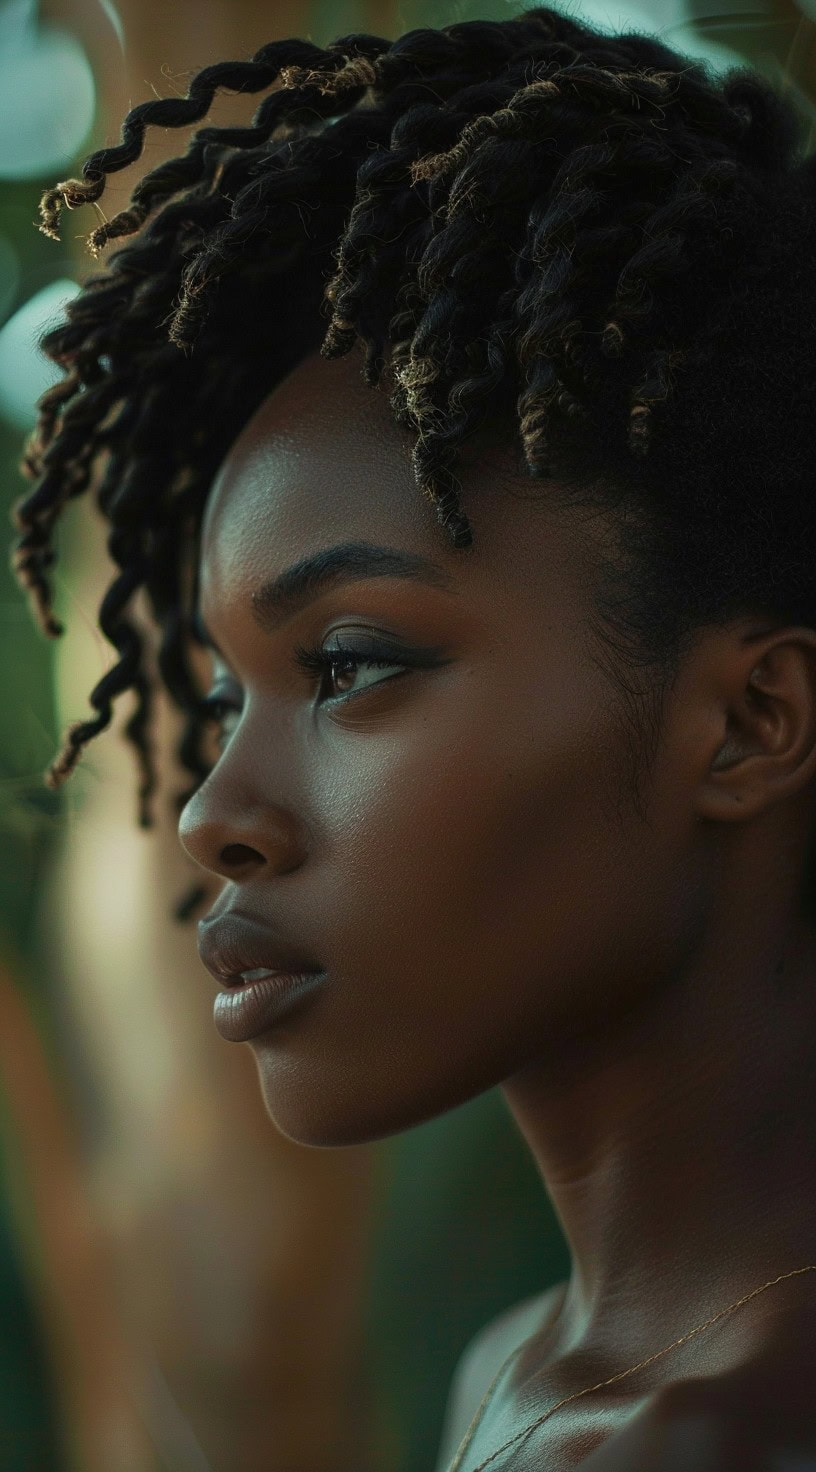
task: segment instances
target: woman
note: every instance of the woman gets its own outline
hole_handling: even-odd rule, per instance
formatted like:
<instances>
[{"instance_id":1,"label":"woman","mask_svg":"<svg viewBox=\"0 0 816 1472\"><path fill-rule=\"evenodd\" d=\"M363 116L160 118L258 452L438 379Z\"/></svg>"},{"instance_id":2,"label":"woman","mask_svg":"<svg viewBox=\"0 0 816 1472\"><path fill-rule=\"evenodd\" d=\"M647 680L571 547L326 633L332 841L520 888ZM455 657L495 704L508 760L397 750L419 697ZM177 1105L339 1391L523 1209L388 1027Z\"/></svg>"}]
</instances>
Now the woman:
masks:
<instances>
[{"instance_id":1,"label":"woman","mask_svg":"<svg viewBox=\"0 0 816 1472\"><path fill-rule=\"evenodd\" d=\"M90 695L98 717L72 727L47 777L57 787L111 717L113 696L133 688L139 703L127 729L141 762L141 822L150 826L150 667L126 605L142 587L160 639L157 673L189 720L179 757L196 781L179 799L182 847L222 890L200 929L202 957L220 982L214 1021L225 1038L251 1045L270 1116L292 1140L327 1148L400 1132L500 1084L557 1210L574 1260L569 1281L514 1308L477 1337L456 1373L439 1467L717 1472L816 1467L814 1144L816 953L811 845L816 771L816 601L813 510L816 170L791 107L745 69L718 77L645 35L608 36L544 7L506 21L339 40L326 50L295 39L198 74L186 99L145 103L127 117L122 140L43 198L43 229L56 233L58 209L98 200L107 174L140 156L146 125L200 121L217 87L267 93L250 128L199 129L187 153L137 183L129 209L95 230L92 245L135 234L85 286L45 345L66 376L42 401L25 468L39 484L16 508L15 567L46 633L58 635L47 577L55 518L105 455L97 496L119 569L98 616L121 658ZM202 702L192 641L211 647L213 684Z\"/></svg>"}]
</instances>

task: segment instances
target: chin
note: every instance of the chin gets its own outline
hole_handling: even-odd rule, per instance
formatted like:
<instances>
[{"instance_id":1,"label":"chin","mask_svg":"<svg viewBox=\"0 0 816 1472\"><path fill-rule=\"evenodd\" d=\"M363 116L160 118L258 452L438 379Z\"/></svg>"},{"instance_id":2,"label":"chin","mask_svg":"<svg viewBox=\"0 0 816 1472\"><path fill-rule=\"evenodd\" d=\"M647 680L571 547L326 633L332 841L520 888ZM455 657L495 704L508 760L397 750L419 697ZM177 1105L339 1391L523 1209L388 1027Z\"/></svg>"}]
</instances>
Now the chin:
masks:
<instances>
[{"instance_id":1,"label":"chin","mask_svg":"<svg viewBox=\"0 0 816 1472\"><path fill-rule=\"evenodd\" d=\"M330 1148L368 1144L407 1131L451 1110L482 1090L471 1090L462 1096L451 1094L451 1080L447 1078L436 1094L428 1080L420 1081L416 1093L401 1095L391 1089L386 1097L380 1097L362 1081L352 1093L348 1084L354 1081L346 1071L340 1079L320 1075L319 1070L309 1070L309 1076L256 1047L255 1054L261 1092L267 1113L279 1132L294 1143L314 1148Z\"/></svg>"}]
</instances>

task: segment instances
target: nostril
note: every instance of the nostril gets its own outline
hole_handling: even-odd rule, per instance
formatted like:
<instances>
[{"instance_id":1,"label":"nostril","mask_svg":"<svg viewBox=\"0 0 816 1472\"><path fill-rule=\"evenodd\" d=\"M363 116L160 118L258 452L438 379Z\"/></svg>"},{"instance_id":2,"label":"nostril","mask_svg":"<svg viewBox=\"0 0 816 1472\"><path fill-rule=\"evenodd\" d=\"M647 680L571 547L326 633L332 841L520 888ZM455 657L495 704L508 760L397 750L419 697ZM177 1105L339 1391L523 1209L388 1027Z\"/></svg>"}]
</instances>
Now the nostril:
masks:
<instances>
[{"instance_id":1,"label":"nostril","mask_svg":"<svg viewBox=\"0 0 816 1472\"><path fill-rule=\"evenodd\" d=\"M241 865L263 858L257 850L247 845L235 843L226 846L221 852L222 861L230 866Z\"/></svg>"}]
</instances>

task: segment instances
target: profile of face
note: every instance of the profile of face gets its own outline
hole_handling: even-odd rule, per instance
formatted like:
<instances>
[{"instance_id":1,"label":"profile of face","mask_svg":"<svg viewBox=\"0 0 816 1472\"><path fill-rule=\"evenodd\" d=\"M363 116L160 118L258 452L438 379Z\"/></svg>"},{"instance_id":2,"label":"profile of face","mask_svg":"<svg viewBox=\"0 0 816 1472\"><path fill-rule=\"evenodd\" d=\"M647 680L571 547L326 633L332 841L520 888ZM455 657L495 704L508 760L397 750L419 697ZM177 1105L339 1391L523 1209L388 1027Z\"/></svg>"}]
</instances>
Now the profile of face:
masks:
<instances>
[{"instance_id":1,"label":"profile of face","mask_svg":"<svg viewBox=\"0 0 816 1472\"><path fill-rule=\"evenodd\" d=\"M546 488L525 478L506 453L486 446L465 456L459 476L475 544L464 552L453 548L413 481L411 433L394 422L386 394L364 384L357 355L329 362L314 354L267 398L232 448L211 491L202 530L199 611L214 644L212 690L234 709L224 720L218 761L180 816L179 837L189 856L224 883L215 909L249 917L326 972L323 983L251 1042L268 1111L283 1134L316 1147L362 1142L410 1128L530 1069L557 1068L577 1038L602 1034L677 965L706 917L705 865L692 835L693 757L671 710L644 811L627 796L623 775L631 754L615 690L592 633L592 587L604 522L547 504ZM276 619L259 620L257 589L317 552L354 543L411 555L413 571L380 561L313 586ZM339 647L375 652L380 662L320 673L297 662L297 650Z\"/></svg>"}]
</instances>

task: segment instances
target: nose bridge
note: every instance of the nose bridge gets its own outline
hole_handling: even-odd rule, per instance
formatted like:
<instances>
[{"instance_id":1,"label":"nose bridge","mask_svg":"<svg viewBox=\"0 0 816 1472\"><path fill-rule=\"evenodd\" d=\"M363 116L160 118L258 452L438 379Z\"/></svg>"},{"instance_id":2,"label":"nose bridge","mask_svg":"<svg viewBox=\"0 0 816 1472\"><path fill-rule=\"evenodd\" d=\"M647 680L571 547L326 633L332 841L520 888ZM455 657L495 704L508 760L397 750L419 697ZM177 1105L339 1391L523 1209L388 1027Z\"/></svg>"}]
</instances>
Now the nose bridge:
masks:
<instances>
[{"instance_id":1,"label":"nose bridge","mask_svg":"<svg viewBox=\"0 0 816 1472\"><path fill-rule=\"evenodd\" d=\"M228 771L229 757L224 755L182 810L177 824L180 844L198 865L220 876L233 878L240 869L267 864L275 873L287 873L303 864L307 850L305 827L289 804L278 795L265 795L256 783L248 792L246 772Z\"/></svg>"}]
</instances>

